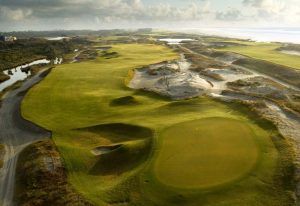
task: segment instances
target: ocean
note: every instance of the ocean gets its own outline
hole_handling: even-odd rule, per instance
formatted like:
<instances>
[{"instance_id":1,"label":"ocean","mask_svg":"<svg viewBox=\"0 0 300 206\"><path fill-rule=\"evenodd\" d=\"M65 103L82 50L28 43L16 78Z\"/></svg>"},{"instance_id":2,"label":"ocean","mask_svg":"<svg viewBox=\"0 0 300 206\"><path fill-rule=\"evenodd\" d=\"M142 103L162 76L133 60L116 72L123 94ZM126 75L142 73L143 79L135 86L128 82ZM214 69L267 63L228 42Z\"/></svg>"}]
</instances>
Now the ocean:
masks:
<instances>
[{"instance_id":1,"label":"ocean","mask_svg":"<svg viewBox=\"0 0 300 206\"><path fill-rule=\"evenodd\" d=\"M209 35L213 35L227 37L246 39L250 39L254 41L265 42L279 42L296 43L300 43L300 28L188 28L180 30L182 31L200 34Z\"/></svg>"}]
</instances>

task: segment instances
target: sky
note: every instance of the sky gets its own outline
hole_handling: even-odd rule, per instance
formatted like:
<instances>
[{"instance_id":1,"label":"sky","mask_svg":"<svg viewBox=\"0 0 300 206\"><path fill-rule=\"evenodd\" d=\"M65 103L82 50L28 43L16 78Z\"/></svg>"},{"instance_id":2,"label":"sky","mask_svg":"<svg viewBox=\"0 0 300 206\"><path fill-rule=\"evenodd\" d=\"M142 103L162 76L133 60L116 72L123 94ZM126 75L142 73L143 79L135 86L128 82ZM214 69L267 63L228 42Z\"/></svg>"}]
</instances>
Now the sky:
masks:
<instances>
[{"instance_id":1,"label":"sky","mask_svg":"<svg viewBox=\"0 0 300 206\"><path fill-rule=\"evenodd\" d=\"M256 27L300 27L300 0L163 0L59 0L0 0L0 31L36 30L81 29L94 29L92 30L107 29L148 28L177 29L184 28L217 27L247 28Z\"/></svg>"}]
</instances>

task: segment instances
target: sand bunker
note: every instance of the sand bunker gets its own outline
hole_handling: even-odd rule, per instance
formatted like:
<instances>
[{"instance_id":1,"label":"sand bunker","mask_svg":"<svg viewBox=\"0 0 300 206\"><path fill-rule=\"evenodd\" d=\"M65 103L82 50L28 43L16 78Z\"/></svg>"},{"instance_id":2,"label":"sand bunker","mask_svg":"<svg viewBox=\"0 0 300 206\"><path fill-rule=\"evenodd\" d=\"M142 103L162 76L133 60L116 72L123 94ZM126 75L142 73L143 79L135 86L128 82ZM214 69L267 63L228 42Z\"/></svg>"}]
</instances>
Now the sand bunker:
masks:
<instances>
[{"instance_id":1,"label":"sand bunker","mask_svg":"<svg viewBox=\"0 0 300 206\"><path fill-rule=\"evenodd\" d=\"M135 75L129 83L128 86L134 89L140 89L157 93L161 95L169 97L174 100L186 99L208 94L208 95L215 94L220 94L227 89L227 83L241 79L257 76L256 74L230 66L222 68L207 68L196 72L194 69L190 68L191 64L183 57L180 61L167 62L156 64L141 68L135 70ZM235 58L241 58L237 54ZM217 77L219 78L212 78Z\"/></svg>"},{"instance_id":2,"label":"sand bunker","mask_svg":"<svg viewBox=\"0 0 300 206\"><path fill-rule=\"evenodd\" d=\"M201 95L206 89L211 88L211 84L207 81L201 77L196 72L189 70L190 63L183 59L180 61L175 61L166 63L162 63L143 68L137 69L135 71L135 75L131 81L128 86L134 89L141 89L154 92L174 99L182 99L195 97Z\"/></svg>"},{"instance_id":3,"label":"sand bunker","mask_svg":"<svg viewBox=\"0 0 300 206\"><path fill-rule=\"evenodd\" d=\"M101 146L95 148L91 150L91 153L97 156L109 153L115 150L116 150L122 146L123 145L119 144L117 145Z\"/></svg>"},{"instance_id":4,"label":"sand bunker","mask_svg":"<svg viewBox=\"0 0 300 206\"><path fill-rule=\"evenodd\" d=\"M131 170L137 167L145 161L148 157L150 153L152 146L152 139L143 139L145 140L140 140L125 142L121 144L117 144L113 145L96 147L90 152L99 158L98 159L90 170L90 174L97 175L107 175L120 174L127 171Z\"/></svg>"}]
</instances>

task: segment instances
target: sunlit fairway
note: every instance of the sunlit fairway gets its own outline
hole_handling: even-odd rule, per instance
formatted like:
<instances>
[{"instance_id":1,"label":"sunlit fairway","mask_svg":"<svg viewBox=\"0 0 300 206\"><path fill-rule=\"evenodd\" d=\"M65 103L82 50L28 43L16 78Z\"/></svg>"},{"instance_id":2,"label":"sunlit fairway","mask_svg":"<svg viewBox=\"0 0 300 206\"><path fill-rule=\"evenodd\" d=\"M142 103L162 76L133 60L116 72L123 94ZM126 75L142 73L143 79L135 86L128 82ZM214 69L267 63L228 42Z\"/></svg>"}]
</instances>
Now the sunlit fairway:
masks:
<instances>
[{"instance_id":1,"label":"sunlit fairway","mask_svg":"<svg viewBox=\"0 0 300 206\"><path fill-rule=\"evenodd\" d=\"M205 97L174 102L147 92L131 90L125 86L124 82L129 70L161 61L179 58L179 55L168 48L156 45L140 44L126 44L122 45L112 45L112 50L119 53L118 58L105 59L100 57L95 60L58 66L38 85L29 91L22 105L22 113L24 117L52 131L54 140L67 166L69 174L69 182L83 195L97 205L215 205L280 205L291 202L289 194L281 187L276 178L280 175L280 156L270 137L278 135L274 127L267 122L260 120L249 112L247 108L239 104L224 104ZM102 155L98 154L108 149L112 150Z\"/></svg>"},{"instance_id":2,"label":"sunlit fairway","mask_svg":"<svg viewBox=\"0 0 300 206\"><path fill-rule=\"evenodd\" d=\"M237 41L233 41L234 43L238 43L246 45L244 46L236 46L219 49L218 50L234 52L238 53L254 58L269 61L278 64L290 67L297 69L300 69L300 60L299 56L293 55L285 54L277 50L280 46L281 48L283 44L277 43L259 43L255 42Z\"/></svg>"}]
</instances>

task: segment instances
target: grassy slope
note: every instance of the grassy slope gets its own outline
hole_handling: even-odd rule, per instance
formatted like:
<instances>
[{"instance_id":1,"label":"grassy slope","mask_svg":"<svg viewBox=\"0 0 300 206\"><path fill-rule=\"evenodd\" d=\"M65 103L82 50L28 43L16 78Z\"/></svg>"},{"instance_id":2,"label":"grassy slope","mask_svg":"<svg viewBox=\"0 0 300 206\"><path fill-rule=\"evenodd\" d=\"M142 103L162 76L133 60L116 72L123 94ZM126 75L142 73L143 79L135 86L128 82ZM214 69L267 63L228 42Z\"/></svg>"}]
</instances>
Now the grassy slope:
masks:
<instances>
[{"instance_id":1,"label":"grassy slope","mask_svg":"<svg viewBox=\"0 0 300 206\"><path fill-rule=\"evenodd\" d=\"M283 45L282 44L276 43L259 43L251 42L247 44L249 45L248 46L244 46L230 47L222 49L217 50L234 52L238 53L251 57L268 61L290 67L298 69L300 69L300 59L298 56L285 54L275 50ZM235 41L233 42L238 43L245 44L245 41Z\"/></svg>"},{"instance_id":2,"label":"grassy slope","mask_svg":"<svg viewBox=\"0 0 300 206\"><path fill-rule=\"evenodd\" d=\"M165 205L172 205L176 198L173 191L168 190L153 178L151 160L143 177L138 176L139 169L127 171L121 175L110 175L102 176L89 174L90 170L97 160L89 151L99 145L111 144L112 142L100 135L77 131L72 129L113 122L119 122L139 125L156 129L156 143L153 151L157 151L159 147L160 135L165 128L180 122L209 117L227 117L247 121L254 131L264 138L264 152L254 174L243 181L234 184L236 189L223 190L222 194L213 193L212 195L198 194L196 198L191 196L199 205L199 201L208 205L216 205L215 199L224 205L233 205L237 202L247 205L285 205L281 203L289 202L287 194L273 185L273 181L278 155L266 131L261 129L242 114L223 104L204 98L172 103L165 99L149 93L133 91L125 87L123 83L128 71L133 68L169 59L179 58L177 54L164 47L152 45L114 45L112 49L119 53L121 57L110 59L99 58L94 61L59 66L40 84L30 91L23 102L22 108L23 116L53 131L53 138L65 160L69 171L70 182L83 194L91 200L101 205L105 202L114 203L130 202L140 205L150 205L154 202ZM113 100L125 96L133 96L140 104L118 107L111 107L110 104ZM145 185L139 181L150 183Z\"/></svg>"}]
</instances>

